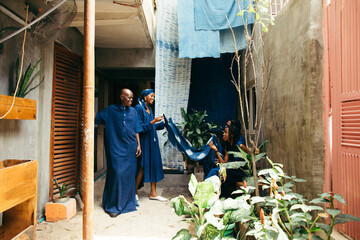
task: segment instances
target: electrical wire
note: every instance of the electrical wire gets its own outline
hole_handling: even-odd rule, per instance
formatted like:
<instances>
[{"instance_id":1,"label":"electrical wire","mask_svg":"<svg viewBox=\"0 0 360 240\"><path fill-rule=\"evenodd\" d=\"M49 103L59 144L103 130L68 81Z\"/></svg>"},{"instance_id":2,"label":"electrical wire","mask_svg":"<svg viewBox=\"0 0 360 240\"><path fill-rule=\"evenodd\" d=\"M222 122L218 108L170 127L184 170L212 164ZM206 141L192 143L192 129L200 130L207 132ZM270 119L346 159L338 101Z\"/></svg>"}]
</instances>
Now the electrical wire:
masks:
<instances>
[{"instance_id":1,"label":"electrical wire","mask_svg":"<svg viewBox=\"0 0 360 240\"><path fill-rule=\"evenodd\" d=\"M116 4L123 6L131 7L136 8L140 8L138 7L142 6L143 2L143 0L140 0L140 2L133 4L129 4L121 3L117 1L114 0L113 3Z\"/></svg>"},{"instance_id":2,"label":"electrical wire","mask_svg":"<svg viewBox=\"0 0 360 240\"><path fill-rule=\"evenodd\" d=\"M22 45L22 52L21 63L20 67L19 76L17 82L16 88L13 95L13 99L12 104L10 108L7 113L4 114L6 115L0 116L0 119L2 119L6 117L9 114L13 107L15 102L16 94L18 89L22 71L23 67L24 55L25 46L26 38L27 29L25 29L24 33L24 37ZM27 25L28 15L28 13L29 5L26 6L26 11L25 26Z\"/></svg>"}]
</instances>

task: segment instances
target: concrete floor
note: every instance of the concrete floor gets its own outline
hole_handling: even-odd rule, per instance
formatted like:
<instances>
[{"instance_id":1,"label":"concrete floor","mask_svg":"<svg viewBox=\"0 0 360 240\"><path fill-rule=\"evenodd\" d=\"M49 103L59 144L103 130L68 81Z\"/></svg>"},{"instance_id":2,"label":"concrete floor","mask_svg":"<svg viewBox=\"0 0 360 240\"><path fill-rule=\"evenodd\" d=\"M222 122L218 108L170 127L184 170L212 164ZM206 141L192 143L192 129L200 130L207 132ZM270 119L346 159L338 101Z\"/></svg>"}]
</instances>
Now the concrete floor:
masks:
<instances>
[{"instance_id":1,"label":"concrete floor","mask_svg":"<svg viewBox=\"0 0 360 240\"><path fill-rule=\"evenodd\" d=\"M145 187L139 190L139 206L138 211L124 214L114 218L110 218L103 210L101 206L101 201L105 180L105 175L95 182L95 194L94 221L95 235L94 239L121 239L130 240L140 239L167 240L172 238L177 232L183 228L189 229L191 224L182 221L183 217L176 216L171 207L170 201L166 202L161 202L149 200L148 196L150 191L150 185L145 183ZM42 240L82 239L82 210L78 210L76 216L68 221L65 220L54 223L44 221L38 224L37 223L36 234L38 240ZM189 180L189 175L185 174L165 174L165 179L158 183L157 190L158 194L170 199L179 195L190 196L187 185Z\"/></svg>"}]
</instances>

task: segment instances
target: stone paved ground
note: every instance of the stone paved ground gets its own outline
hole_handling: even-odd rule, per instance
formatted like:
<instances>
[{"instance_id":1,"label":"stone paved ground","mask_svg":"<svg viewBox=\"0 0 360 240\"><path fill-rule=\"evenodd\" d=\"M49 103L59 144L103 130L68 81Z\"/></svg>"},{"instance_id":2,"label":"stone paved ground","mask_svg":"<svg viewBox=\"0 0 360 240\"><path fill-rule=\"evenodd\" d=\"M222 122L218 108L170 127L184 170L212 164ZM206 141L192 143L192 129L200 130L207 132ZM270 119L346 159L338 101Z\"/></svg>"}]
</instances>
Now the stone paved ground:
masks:
<instances>
[{"instance_id":1,"label":"stone paved ground","mask_svg":"<svg viewBox=\"0 0 360 240\"><path fill-rule=\"evenodd\" d=\"M171 239L181 228L189 228L190 224L182 221L183 218L178 216L173 212L169 201L165 203L147 199L150 189L149 183L144 185L146 186L139 191L139 202L140 206L136 212L128 213L119 216L115 218L110 218L103 210L101 206L101 199L105 180L104 176L95 182L95 204L94 211L95 239L126 239L124 240L143 239L166 240ZM44 221L37 225L37 239L42 240L49 239L54 240L82 239L82 211L78 210L76 216L68 221L65 220L54 223ZM187 189L187 185L189 180L189 175L184 174L165 174L165 179L158 183L158 194L170 199L181 194L187 196L190 194Z\"/></svg>"}]
</instances>

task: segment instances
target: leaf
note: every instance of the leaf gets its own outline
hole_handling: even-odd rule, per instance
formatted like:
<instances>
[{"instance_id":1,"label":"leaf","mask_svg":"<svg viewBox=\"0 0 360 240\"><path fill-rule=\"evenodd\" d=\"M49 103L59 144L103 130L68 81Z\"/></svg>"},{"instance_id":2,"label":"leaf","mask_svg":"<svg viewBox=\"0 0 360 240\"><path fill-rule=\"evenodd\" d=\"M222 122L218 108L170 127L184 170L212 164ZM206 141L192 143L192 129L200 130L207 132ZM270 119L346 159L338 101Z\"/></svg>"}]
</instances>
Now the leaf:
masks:
<instances>
[{"instance_id":1,"label":"leaf","mask_svg":"<svg viewBox=\"0 0 360 240\"><path fill-rule=\"evenodd\" d=\"M237 15L241 17L244 15L244 11L246 10L241 10L243 11L240 11Z\"/></svg>"},{"instance_id":2,"label":"leaf","mask_svg":"<svg viewBox=\"0 0 360 240\"><path fill-rule=\"evenodd\" d=\"M181 229L181 230L177 232L177 234L171 239L174 240L190 240L192 236L188 230L186 229Z\"/></svg>"},{"instance_id":3,"label":"leaf","mask_svg":"<svg viewBox=\"0 0 360 240\"><path fill-rule=\"evenodd\" d=\"M310 203L314 203L317 204L322 203L326 203L330 202L330 200L321 198L316 198L312 200L311 199Z\"/></svg>"},{"instance_id":4,"label":"leaf","mask_svg":"<svg viewBox=\"0 0 360 240\"><path fill-rule=\"evenodd\" d=\"M223 167L227 169L239 169L245 166L246 164L246 162L242 161L235 161L233 162L223 163L222 166Z\"/></svg>"},{"instance_id":5,"label":"leaf","mask_svg":"<svg viewBox=\"0 0 360 240\"><path fill-rule=\"evenodd\" d=\"M208 182L212 184L214 187L214 192L219 192L221 183L220 180L221 179L217 176L212 176L204 180L204 182Z\"/></svg>"},{"instance_id":6,"label":"leaf","mask_svg":"<svg viewBox=\"0 0 360 240\"><path fill-rule=\"evenodd\" d=\"M306 182L306 180L302 179L300 179L294 178L293 181L296 182L300 183L301 182Z\"/></svg>"},{"instance_id":7,"label":"leaf","mask_svg":"<svg viewBox=\"0 0 360 240\"><path fill-rule=\"evenodd\" d=\"M214 188L212 184L208 182L201 182L197 184L196 191L194 196L194 200L196 205L203 208L207 208L207 204L210 199L215 195L214 192Z\"/></svg>"},{"instance_id":8,"label":"leaf","mask_svg":"<svg viewBox=\"0 0 360 240\"><path fill-rule=\"evenodd\" d=\"M188 188L190 192L192 195L193 196L195 195L196 189L198 182L194 174L191 174L190 179L188 186Z\"/></svg>"},{"instance_id":9,"label":"leaf","mask_svg":"<svg viewBox=\"0 0 360 240\"><path fill-rule=\"evenodd\" d=\"M330 228L330 226L326 224L321 223L317 223L317 225L327 233L329 232Z\"/></svg>"},{"instance_id":10,"label":"leaf","mask_svg":"<svg viewBox=\"0 0 360 240\"><path fill-rule=\"evenodd\" d=\"M353 221L360 222L360 218L357 217L350 214L340 214L336 216L334 224L345 223L351 221Z\"/></svg>"},{"instance_id":11,"label":"leaf","mask_svg":"<svg viewBox=\"0 0 360 240\"><path fill-rule=\"evenodd\" d=\"M255 155L255 162L257 162L261 160L261 159L266 157L266 153L262 153Z\"/></svg>"},{"instance_id":12,"label":"leaf","mask_svg":"<svg viewBox=\"0 0 360 240\"><path fill-rule=\"evenodd\" d=\"M201 233L200 238L198 239L203 240L215 240L216 238L219 234L219 233L216 227L215 227L211 224L207 224Z\"/></svg>"},{"instance_id":13,"label":"leaf","mask_svg":"<svg viewBox=\"0 0 360 240\"><path fill-rule=\"evenodd\" d=\"M341 213L341 210L339 209L335 209L327 208L326 211L328 213L332 216L335 216Z\"/></svg>"},{"instance_id":14,"label":"leaf","mask_svg":"<svg viewBox=\"0 0 360 240\"><path fill-rule=\"evenodd\" d=\"M346 204L346 202L341 195L337 194L334 194L334 198L338 201L344 204Z\"/></svg>"},{"instance_id":15,"label":"leaf","mask_svg":"<svg viewBox=\"0 0 360 240\"><path fill-rule=\"evenodd\" d=\"M177 197L172 199L171 200L171 205L174 209L176 214L179 216L183 215L184 213L184 202L182 198L183 197Z\"/></svg>"},{"instance_id":16,"label":"leaf","mask_svg":"<svg viewBox=\"0 0 360 240\"><path fill-rule=\"evenodd\" d=\"M251 198L251 203L254 204L261 202L266 202L265 198L263 197L255 197L257 196Z\"/></svg>"}]
</instances>

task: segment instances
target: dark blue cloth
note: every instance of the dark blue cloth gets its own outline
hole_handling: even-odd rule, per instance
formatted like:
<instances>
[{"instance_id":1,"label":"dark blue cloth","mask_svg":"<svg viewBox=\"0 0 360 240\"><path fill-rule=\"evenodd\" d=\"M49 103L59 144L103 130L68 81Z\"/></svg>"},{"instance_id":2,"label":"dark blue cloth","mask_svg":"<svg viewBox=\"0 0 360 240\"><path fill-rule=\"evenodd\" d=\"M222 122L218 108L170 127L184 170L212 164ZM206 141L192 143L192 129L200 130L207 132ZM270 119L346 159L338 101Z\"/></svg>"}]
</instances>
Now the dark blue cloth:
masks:
<instances>
[{"instance_id":1,"label":"dark blue cloth","mask_svg":"<svg viewBox=\"0 0 360 240\"><path fill-rule=\"evenodd\" d=\"M161 181L164 177L161 157L158 138L156 131L164 128L164 122L155 123L154 125L150 123L154 118L154 116L151 108L150 108L150 113L147 113L139 103L135 108L139 116L140 124L142 128L142 132L140 132L140 137L141 147L142 153L140 157L140 164L144 170L144 182L157 182Z\"/></svg>"},{"instance_id":2,"label":"dark blue cloth","mask_svg":"<svg viewBox=\"0 0 360 240\"><path fill-rule=\"evenodd\" d=\"M234 85L231 81L232 78L230 68L233 55L231 54L222 54L220 59L210 58L193 59L192 61L191 78L191 82L187 112L191 113L192 109L200 111L206 110L208 115L205 120L210 123L216 123L223 127L229 119L235 119L236 117L237 102L238 94ZM237 76L237 70L234 70L234 76Z\"/></svg>"},{"instance_id":3,"label":"dark blue cloth","mask_svg":"<svg viewBox=\"0 0 360 240\"><path fill-rule=\"evenodd\" d=\"M139 118L135 109L131 107L126 107L126 108L119 104L114 104L102 110L100 113L96 114L95 123L105 125L105 148L107 159L107 172L105 186L103 196L103 207L106 212L113 213L125 213L137 210L136 209L135 200L135 185L136 163L136 151L137 147L136 134L141 131L141 127L139 123Z\"/></svg>"},{"instance_id":4,"label":"dark blue cloth","mask_svg":"<svg viewBox=\"0 0 360 240\"><path fill-rule=\"evenodd\" d=\"M204 173L204 178L215 165L215 158L216 154L214 150L210 149L209 143L212 141L217 148L219 152L222 152L222 148L218 140L214 134L211 137L205 145L198 149L195 149L187 139L182 135L180 131L173 122L171 118L167 119L164 115L165 126L167 130L168 138L169 142L175 147L182 153L186 155L190 159L196 161L202 161Z\"/></svg>"}]
</instances>

